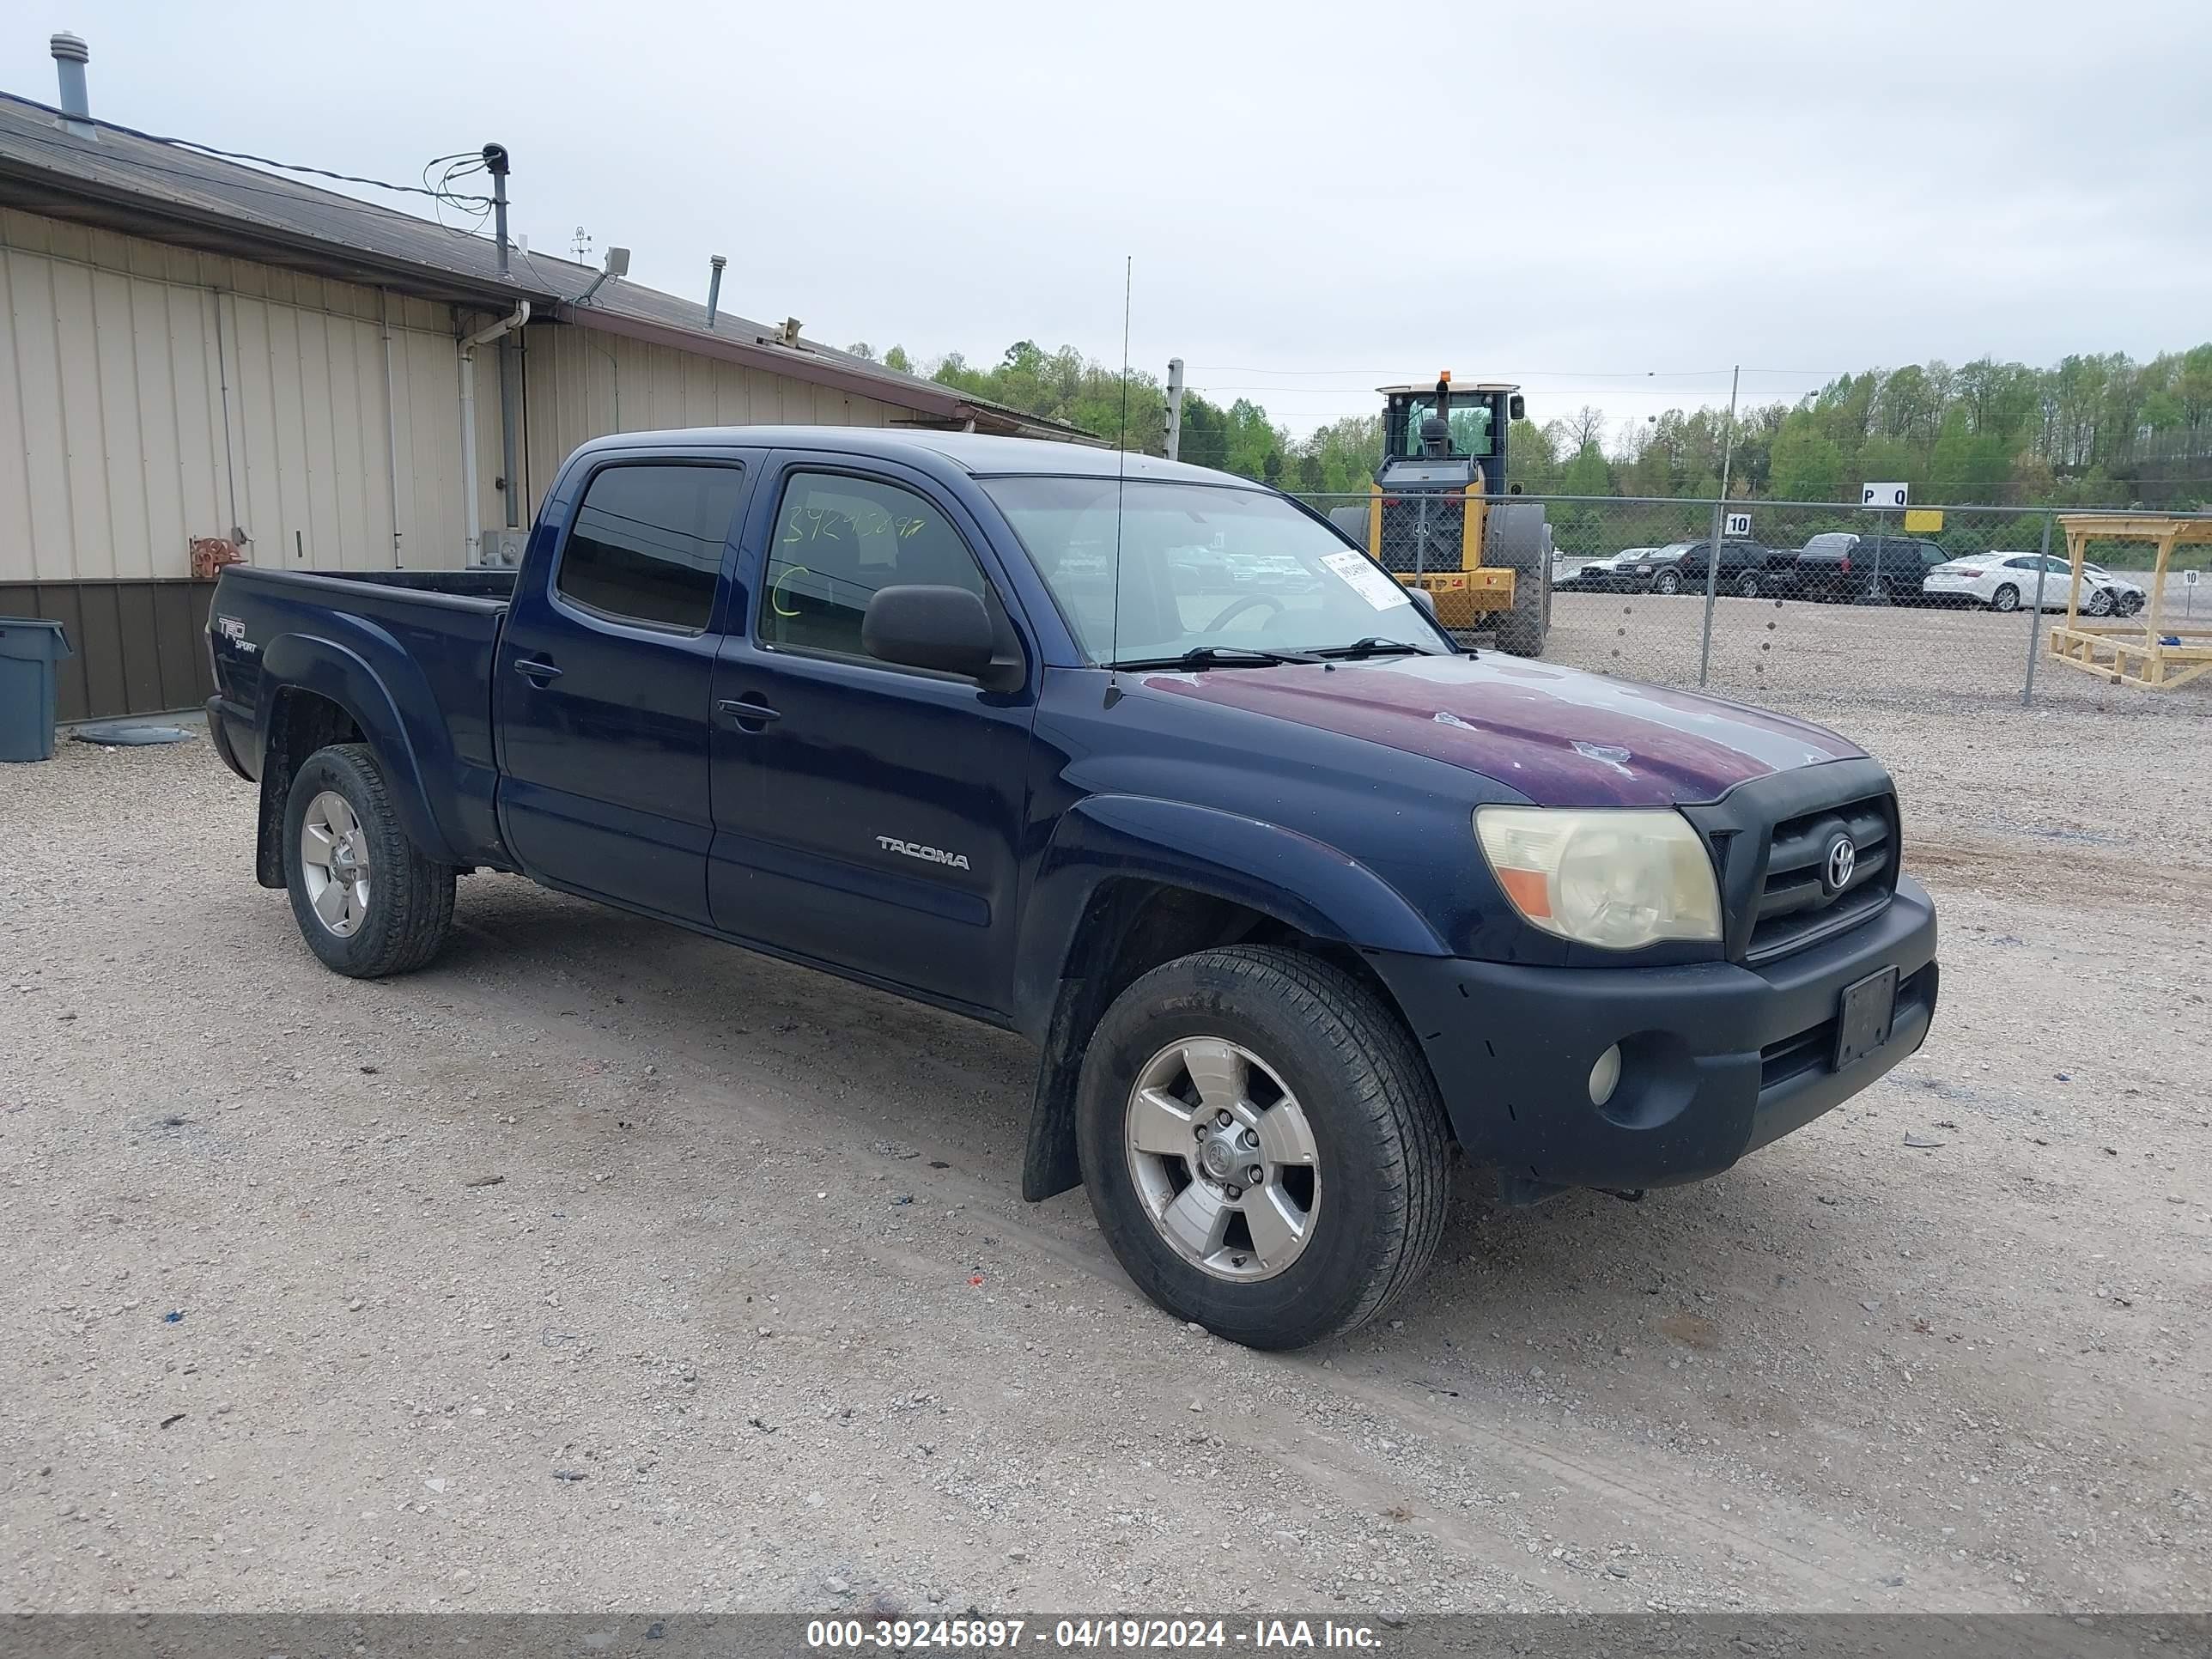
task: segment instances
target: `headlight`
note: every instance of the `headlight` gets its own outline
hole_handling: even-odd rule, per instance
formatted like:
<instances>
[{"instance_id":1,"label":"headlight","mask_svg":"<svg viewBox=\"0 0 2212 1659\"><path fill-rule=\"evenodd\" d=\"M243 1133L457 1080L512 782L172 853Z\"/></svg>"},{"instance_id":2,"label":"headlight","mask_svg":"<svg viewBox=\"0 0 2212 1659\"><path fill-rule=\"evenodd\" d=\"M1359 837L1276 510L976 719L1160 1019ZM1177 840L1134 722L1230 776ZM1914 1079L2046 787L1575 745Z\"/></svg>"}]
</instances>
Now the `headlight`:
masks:
<instances>
[{"instance_id":1,"label":"headlight","mask_svg":"<svg viewBox=\"0 0 2212 1659\"><path fill-rule=\"evenodd\" d=\"M1631 950L1663 940L1718 941L1722 936L1720 903L1714 869L1704 845L1686 819L1672 810L1587 810L1487 805L1476 810L1474 823L1485 855L1512 904L1534 926L1571 940L1608 949Z\"/></svg>"}]
</instances>

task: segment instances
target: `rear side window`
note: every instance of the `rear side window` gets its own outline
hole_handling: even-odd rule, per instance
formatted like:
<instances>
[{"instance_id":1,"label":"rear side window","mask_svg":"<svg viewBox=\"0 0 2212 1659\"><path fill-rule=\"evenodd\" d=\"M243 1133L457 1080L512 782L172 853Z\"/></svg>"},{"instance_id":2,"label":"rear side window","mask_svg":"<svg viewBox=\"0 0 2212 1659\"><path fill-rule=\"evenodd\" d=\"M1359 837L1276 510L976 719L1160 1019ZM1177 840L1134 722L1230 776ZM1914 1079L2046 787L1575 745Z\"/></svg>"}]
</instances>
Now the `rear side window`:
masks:
<instances>
[{"instance_id":1,"label":"rear side window","mask_svg":"<svg viewBox=\"0 0 2212 1659\"><path fill-rule=\"evenodd\" d=\"M591 480L560 560L555 586L561 597L591 611L617 619L696 633L708 627L726 540L739 500L742 472L733 465L636 465L607 467Z\"/></svg>"},{"instance_id":2,"label":"rear side window","mask_svg":"<svg viewBox=\"0 0 2212 1659\"><path fill-rule=\"evenodd\" d=\"M896 585L947 585L965 588L992 604L992 593L971 552L935 505L915 492L884 481L800 471L791 475L777 515L757 632L764 642L865 658L861 622L869 600L878 588Z\"/></svg>"}]
</instances>

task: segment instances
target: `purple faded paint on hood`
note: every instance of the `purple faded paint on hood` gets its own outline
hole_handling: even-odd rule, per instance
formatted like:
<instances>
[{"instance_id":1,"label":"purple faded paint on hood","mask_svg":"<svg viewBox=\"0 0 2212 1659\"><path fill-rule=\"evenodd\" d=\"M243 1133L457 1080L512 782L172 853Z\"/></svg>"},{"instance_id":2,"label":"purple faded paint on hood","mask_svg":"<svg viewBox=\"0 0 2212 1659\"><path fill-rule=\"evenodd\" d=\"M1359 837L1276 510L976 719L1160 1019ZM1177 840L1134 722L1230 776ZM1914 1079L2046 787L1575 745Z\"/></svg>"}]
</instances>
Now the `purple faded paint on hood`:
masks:
<instances>
[{"instance_id":1,"label":"purple faded paint on hood","mask_svg":"<svg viewBox=\"0 0 2212 1659\"><path fill-rule=\"evenodd\" d=\"M1150 691L1197 699L1347 735L1461 767L1504 783L1540 805L1567 806L1670 805L1709 801L1738 783L1775 772L1864 754L1856 744L1813 724L1698 694L1662 689L1522 659L1487 656L1395 658L1323 666L1299 665L1146 675Z\"/></svg>"}]
</instances>

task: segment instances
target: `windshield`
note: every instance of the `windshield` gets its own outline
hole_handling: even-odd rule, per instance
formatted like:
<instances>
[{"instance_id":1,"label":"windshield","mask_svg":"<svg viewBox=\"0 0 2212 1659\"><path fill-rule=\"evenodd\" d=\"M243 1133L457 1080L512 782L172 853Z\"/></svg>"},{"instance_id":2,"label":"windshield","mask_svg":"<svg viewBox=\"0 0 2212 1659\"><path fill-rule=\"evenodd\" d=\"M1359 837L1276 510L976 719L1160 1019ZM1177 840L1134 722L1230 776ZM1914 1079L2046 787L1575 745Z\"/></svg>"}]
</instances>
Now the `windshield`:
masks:
<instances>
[{"instance_id":1,"label":"windshield","mask_svg":"<svg viewBox=\"0 0 2212 1659\"><path fill-rule=\"evenodd\" d=\"M1375 563L1287 501L1257 491L1216 486L1117 482L1115 478L1025 476L981 480L1013 527L1088 659L1097 663L1170 660L1202 647L1300 653L1348 648L1365 641L1401 642L1427 653L1447 654L1452 648L1401 587ZM1120 580L1114 580L1118 520Z\"/></svg>"}]
</instances>

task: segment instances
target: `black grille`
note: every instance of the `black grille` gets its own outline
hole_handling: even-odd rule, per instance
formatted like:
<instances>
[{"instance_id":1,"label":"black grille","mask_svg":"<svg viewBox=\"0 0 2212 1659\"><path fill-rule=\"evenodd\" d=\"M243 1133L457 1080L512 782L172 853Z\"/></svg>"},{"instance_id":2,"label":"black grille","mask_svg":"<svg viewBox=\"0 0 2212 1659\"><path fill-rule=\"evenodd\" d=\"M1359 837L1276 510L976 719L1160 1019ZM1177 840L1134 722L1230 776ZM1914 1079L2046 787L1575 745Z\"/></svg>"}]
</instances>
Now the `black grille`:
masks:
<instances>
[{"instance_id":1,"label":"black grille","mask_svg":"<svg viewBox=\"0 0 2212 1659\"><path fill-rule=\"evenodd\" d=\"M1467 499L1463 493L1457 491L1403 492L1384 495L1382 505L1380 562L1395 573L1455 571L1462 569Z\"/></svg>"},{"instance_id":2,"label":"black grille","mask_svg":"<svg viewBox=\"0 0 2212 1659\"><path fill-rule=\"evenodd\" d=\"M1808 811L1778 823L1771 833L1762 882L1750 896L1751 922L1743 959L1751 963L1771 960L1850 928L1884 909L1894 892L1899 857L1895 796L1882 793ZM1832 884L1827 858L1839 835L1849 837L1855 853L1850 876L1839 888Z\"/></svg>"}]
</instances>

